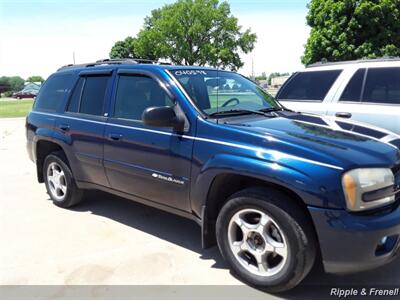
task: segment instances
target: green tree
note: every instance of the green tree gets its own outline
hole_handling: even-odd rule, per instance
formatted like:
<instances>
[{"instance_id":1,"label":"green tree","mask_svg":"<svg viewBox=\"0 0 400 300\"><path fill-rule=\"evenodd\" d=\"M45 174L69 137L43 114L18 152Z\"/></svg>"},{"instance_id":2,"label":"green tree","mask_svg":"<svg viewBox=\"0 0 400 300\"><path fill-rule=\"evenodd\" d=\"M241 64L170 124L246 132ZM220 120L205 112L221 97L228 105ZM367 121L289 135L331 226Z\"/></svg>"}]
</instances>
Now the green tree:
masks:
<instances>
[{"instance_id":1,"label":"green tree","mask_svg":"<svg viewBox=\"0 0 400 300\"><path fill-rule=\"evenodd\" d=\"M0 78L0 93L2 93L6 92L11 91L11 87L9 83L8 77L3 76L1 77Z\"/></svg>"},{"instance_id":2,"label":"green tree","mask_svg":"<svg viewBox=\"0 0 400 300\"><path fill-rule=\"evenodd\" d=\"M31 76L25 81L30 82L42 82L40 83L44 82L44 79L40 76Z\"/></svg>"},{"instance_id":3,"label":"green tree","mask_svg":"<svg viewBox=\"0 0 400 300\"><path fill-rule=\"evenodd\" d=\"M134 50L134 41L135 39L131 37L128 37L124 39L126 40L121 41L117 41L112 48L109 55L111 59L132 58L136 57L136 54Z\"/></svg>"},{"instance_id":4,"label":"green tree","mask_svg":"<svg viewBox=\"0 0 400 300\"><path fill-rule=\"evenodd\" d=\"M19 91L23 89L24 88L25 80L22 78L18 76L13 76L9 78L9 83L11 87L12 91Z\"/></svg>"},{"instance_id":5,"label":"green tree","mask_svg":"<svg viewBox=\"0 0 400 300\"><path fill-rule=\"evenodd\" d=\"M0 78L0 83L3 87L4 91L19 91L22 89L23 89L25 81L24 79L18 76L6 77L8 76L3 76L1 77Z\"/></svg>"},{"instance_id":6,"label":"green tree","mask_svg":"<svg viewBox=\"0 0 400 300\"><path fill-rule=\"evenodd\" d=\"M385 56L400 56L400 0L311 0L308 6L309 10L307 17L307 23L311 28L311 32L306 45L302 62L307 65L319 61L335 61L356 59L363 58L373 58Z\"/></svg>"},{"instance_id":7,"label":"green tree","mask_svg":"<svg viewBox=\"0 0 400 300\"><path fill-rule=\"evenodd\" d=\"M150 16L145 18L144 27L139 33L134 44L135 51L139 57L149 57L153 59L167 59L176 64L193 65L208 65L229 68L234 70L244 65L239 56L240 52L247 53L252 52L257 36L248 29L244 31L238 24L238 19L231 14L230 7L226 1L221 3L217 0L179 0L174 3L152 11Z\"/></svg>"}]
</instances>

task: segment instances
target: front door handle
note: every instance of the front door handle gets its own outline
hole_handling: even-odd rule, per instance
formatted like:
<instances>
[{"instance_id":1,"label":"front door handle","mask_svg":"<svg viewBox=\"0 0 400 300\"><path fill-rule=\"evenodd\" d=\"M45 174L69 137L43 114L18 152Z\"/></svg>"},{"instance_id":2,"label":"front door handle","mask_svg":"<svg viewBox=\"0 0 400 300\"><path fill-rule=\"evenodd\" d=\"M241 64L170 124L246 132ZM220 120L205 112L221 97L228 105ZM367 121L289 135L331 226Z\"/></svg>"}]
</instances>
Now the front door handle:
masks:
<instances>
[{"instance_id":1,"label":"front door handle","mask_svg":"<svg viewBox=\"0 0 400 300\"><path fill-rule=\"evenodd\" d=\"M63 131L68 131L70 128L71 127L67 124L60 124L58 127Z\"/></svg>"},{"instance_id":2,"label":"front door handle","mask_svg":"<svg viewBox=\"0 0 400 300\"><path fill-rule=\"evenodd\" d=\"M122 139L122 135L120 134L116 134L112 133L108 135L110 136L109 137L111 140L118 141Z\"/></svg>"},{"instance_id":3,"label":"front door handle","mask_svg":"<svg viewBox=\"0 0 400 300\"><path fill-rule=\"evenodd\" d=\"M352 114L348 112L338 112L334 115L337 117L344 118L351 118L352 116Z\"/></svg>"}]
</instances>

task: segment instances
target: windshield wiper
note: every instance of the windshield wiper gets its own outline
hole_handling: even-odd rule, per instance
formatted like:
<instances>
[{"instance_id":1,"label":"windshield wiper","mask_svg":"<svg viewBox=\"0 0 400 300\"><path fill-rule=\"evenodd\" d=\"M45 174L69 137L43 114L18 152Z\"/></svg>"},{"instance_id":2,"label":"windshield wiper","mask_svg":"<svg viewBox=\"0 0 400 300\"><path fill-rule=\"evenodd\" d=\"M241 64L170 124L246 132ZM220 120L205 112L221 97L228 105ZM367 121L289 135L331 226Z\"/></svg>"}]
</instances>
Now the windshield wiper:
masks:
<instances>
[{"instance_id":1,"label":"windshield wiper","mask_svg":"<svg viewBox=\"0 0 400 300\"><path fill-rule=\"evenodd\" d=\"M278 111L280 111L284 110L283 108L279 107L273 107L269 108L266 108L258 110L265 113L266 113Z\"/></svg>"},{"instance_id":2,"label":"windshield wiper","mask_svg":"<svg viewBox=\"0 0 400 300\"><path fill-rule=\"evenodd\" d=\"M293 112L293 110L288 109L284 107L277 107L275 108L268 108L260 109L259 111L267 113L279 111L286 111Z\"/></svg>"},{"instance_id":3,"label":"windshield wiper","mask_svg":"<svg viewBox=\"0 0 400 300\"><path fill-rule=\"evenodd\" d=\"M210 114L209 113L209 117L223 116L227 116L232 115L232 116L237 115L250 114L254 114L261 115L267 117L271 117L271 115L266 112L264 112L260 110L256 110L238 109L230 109L232 110L227 110L214 112Z\"/></svg>"}]
</instances>

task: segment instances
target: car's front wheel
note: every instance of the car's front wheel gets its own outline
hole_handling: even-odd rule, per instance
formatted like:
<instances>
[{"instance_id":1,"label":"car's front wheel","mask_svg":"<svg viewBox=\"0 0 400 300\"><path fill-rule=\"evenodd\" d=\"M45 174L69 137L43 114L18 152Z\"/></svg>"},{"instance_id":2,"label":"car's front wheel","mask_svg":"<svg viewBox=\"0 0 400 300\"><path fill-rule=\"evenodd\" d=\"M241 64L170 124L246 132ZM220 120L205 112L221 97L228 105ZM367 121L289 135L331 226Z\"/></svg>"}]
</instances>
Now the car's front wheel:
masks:
<instances>
[{"instance_id":1,"label":"car's front wheel","mask_svg":"<svg viewBox=\"0 0 400 300\"><path fill-rule=\"evenodd\" d=\"M55 205L66 208L77 204L82 200L84 195L83 190L79 189L76 184L71 171L70 167L68 166L66 158L63 152L55 152L48 155L45 159L43 169L44 179L47 191L52 200Z\"/></svg>"},{"instance_id":2,"label":"car's front wheel","mask_svg":"<svg viewBox=\"0 0 400 300\"><path fill-rule=\"evenodd\" d=\"M313 265L316 253L316 238L309 220L302 208L285 194L273 189L248 189L235 194L225 203L220 212L217 221L216 230L218 245L223 256L231 266L232 270L245 282L271 292L278 292L290 289L297 285L308 273Z\"/></svg>"}]
</instances>

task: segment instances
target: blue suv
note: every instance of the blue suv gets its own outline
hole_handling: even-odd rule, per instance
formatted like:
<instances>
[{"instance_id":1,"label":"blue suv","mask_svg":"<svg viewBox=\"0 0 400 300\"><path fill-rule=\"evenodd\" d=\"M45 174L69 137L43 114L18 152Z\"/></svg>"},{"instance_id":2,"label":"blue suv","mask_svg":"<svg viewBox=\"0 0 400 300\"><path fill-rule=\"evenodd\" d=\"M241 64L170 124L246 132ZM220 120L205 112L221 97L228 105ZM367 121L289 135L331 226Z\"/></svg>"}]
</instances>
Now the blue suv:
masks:
<instances>
[{"instance_id":1,"label":"blue suv","mask_svg":"<svg viewBox=\"0 0 400 300\"><path fill-rule=\"evenodd\" d=\"M354 272L379 266L390 261L399 253L400 215L400 137L389 131L339 118L299 113L287 109L250 80L236 73L210 68L166 65L139 60L102 60L90 64L65 66L49 77L40 91L26 122L27 146L30 158L36 163L38 181L45 183L49 195L57 206L70 207L83 200L88 190L99 189L194 220L202 227L202 247L217 245L234 272L246 283L274 292L287 290L297 285L309 272L316 260L322 259L325 270L332 273Z\"/></svg>"}]
</instances>

